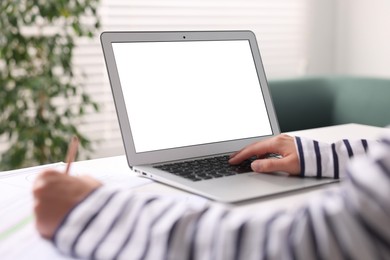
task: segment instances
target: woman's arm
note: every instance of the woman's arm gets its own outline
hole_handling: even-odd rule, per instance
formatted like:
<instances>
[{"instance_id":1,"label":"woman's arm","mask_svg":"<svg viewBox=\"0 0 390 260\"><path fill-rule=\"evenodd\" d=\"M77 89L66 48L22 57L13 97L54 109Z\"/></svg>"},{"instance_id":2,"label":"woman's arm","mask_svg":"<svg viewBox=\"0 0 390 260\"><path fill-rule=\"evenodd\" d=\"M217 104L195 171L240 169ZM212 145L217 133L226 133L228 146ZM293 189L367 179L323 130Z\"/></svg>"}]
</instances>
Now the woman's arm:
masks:
<instances>
[{"instance_id":1,"label":"woman's arm","mask_svg":"<svg viewBox=\"0 0 390 260\"><path fill-rule=\"evenodd\" d=\"M318 141L299 137L295 137L296 146L300 161L300 176L304 177L307 176L314 176L318 178L327 177L331 177L336 179L344 177L345 169L351 158L356 156L363 155L368 152L369 148L377 143L377 141L372 141L363 139L359 140L349 140L345 139L331 144L319 142Z\"/></svg>"},{"instance_id":2,"label":"woman's arm","mask_svg":"<svg viewBox=\"0 0 390 260\"><path fill-rule=\"evenodd\" d=\"M131 191L114 189L107 186L98 188L72 209L59 226L52 239L61 252L83 258L113 259L117 257L128 259L260 259L302 258L307 259L337 259L341 258L360 259L385 259L390 253L390 204L388 199L390 195L390 137L379 144L370 147L368 156L357 159L348 167L345 180L340 189L325 192L309 201L305 206L293 211L258 211L248 215L248 212L237 209L232 209L218 203L198 204L190 204L185 201L154 195L135 194ZM305 154L310 152L310 146L303 146Z\"/></svg>"}]
</instances>

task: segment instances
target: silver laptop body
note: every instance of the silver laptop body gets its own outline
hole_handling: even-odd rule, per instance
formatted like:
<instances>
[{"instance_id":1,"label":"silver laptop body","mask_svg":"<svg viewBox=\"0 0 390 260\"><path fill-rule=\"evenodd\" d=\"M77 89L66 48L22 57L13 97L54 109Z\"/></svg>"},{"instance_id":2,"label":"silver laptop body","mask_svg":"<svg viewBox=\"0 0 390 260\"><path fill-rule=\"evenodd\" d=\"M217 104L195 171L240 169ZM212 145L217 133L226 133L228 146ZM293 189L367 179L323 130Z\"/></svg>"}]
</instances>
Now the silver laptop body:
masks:
<instances>
[{"instance_id":1,"label":"silver laptop body","mask_svg":"<svg viewBox=\"0 0 390 260\"><path fill-rule=\"evenodd\" d=\"M250 31L191 31L187 32L104 32L101 36L101 41L129 167L141 175L212 199L224 202L236 202L328 183L334 181L327 179L319 180L315 179L291 177L281 174L272 175L249 172L224 177L195 181L156 168L156 166L184 161L230 154L249 144L280 133L255 35Z\"/></svg>"}]
</instances>

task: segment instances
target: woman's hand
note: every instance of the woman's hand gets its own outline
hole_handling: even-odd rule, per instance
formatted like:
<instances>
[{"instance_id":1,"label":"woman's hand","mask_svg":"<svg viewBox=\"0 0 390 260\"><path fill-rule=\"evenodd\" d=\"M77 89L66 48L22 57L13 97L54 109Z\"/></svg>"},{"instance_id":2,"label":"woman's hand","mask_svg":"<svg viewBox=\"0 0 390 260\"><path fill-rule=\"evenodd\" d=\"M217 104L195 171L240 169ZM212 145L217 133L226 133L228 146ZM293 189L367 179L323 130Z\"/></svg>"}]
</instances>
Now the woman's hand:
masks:
<instances>
[{"instance_id":1,"label":"woman's hand","mask_svg":"<svg viewBox=\"0 0 390 260\"><path fill-rule=\"evenodd\" d=\"M260 158L252 162L251 167L254 172L274 172L279 171L286 172L293 175L298 175L301 169L300 168L299 159L296 148L294 138L284 134L282 134L277 136L252 144L231 155L229 163L234 165L239 164L243 161L254 156ZM267 158L267 154L279 154L282 158L279 159L275 158Z\"/></svg>"},{"instance_id":2,"label":"woman's hand","mask_svg":"<svg viewBox=\"0 0 390 260\"><path fill-rule=\"evenodd\" d=\"M52 238L56 229L59 225L66 214L80 201L96 188L102 185L99 181L87 176L75 177L63 174L63 173L52 170L48 170L40 174L36 179L33 186L34 202L35 200L34 209L35 213L37 230L44 238Z\"/></svg>"}]
</instances>

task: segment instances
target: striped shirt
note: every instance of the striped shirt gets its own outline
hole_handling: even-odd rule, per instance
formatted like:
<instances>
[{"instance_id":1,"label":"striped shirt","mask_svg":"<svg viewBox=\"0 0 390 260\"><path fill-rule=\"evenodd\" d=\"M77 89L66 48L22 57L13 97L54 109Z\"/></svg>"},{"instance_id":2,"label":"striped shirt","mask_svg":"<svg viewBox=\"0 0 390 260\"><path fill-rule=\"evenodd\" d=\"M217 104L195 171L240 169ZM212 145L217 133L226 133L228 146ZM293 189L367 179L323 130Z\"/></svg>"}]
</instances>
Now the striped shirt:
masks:
<instances>
[{"instance_id":1,"label":"striped shirt","mask_svg":"<svg viewBox=\"0 0 390 260\"><path fill-rule=\"evenodd\" d=\"M314 196L302 206L292 210L259 211L249 213L239 209L214 202L192 203L175 198L141 193L105 186L98 188L70 211L57 230L53 238L53 243L61 252L75 257L95 259L235 259L389 259L390 255L390 135L377 142L370 142L363 140L353 142L345 140L332 144L326 144L298 137L295 138L303 176L343 178L341 185L335 189L326 190ZM350 157L356 158L348 163Z\"/></svg>"}]
</instances>

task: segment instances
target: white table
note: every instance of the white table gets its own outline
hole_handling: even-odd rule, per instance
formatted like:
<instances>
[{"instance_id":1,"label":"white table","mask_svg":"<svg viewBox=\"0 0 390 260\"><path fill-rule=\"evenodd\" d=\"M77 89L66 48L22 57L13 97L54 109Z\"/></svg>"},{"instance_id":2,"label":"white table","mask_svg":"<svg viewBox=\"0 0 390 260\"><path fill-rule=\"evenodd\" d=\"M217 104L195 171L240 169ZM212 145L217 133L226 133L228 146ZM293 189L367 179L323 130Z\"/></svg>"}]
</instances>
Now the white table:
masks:
<instances>
[{"instance_id":1,"label":"white table","mask_svg":"<svg viewBox=\"0 0 390 260\"><path fill-rule=\"evenodd\" d=\"M33 179L43 168L54 167L61 171L65 167L64 163L58 163L51 165L22 169L11 172L0 172L0 253L1 259L70 259L59 254L51 244L39 237L33 223L31 188ZM114 185L118 184L144 192L163 194L171 196L183 196L187 198L199 198L186 192L146 179L138 177L129 169L125 156L113 157L75 162L71 168L71 172L76 175L84 173L89 173L93 176L108 184ZM325 142L331 142L345 138L352 139L375 139L389 129L355 124L342 125L287 133L287 134L310 138ZM327 188L337 187L338 183L317 187L243 202L232 205L240 210L267 210L273 208L289 208L298 206L309 198Z\"/></svg>"}]
</instances>

